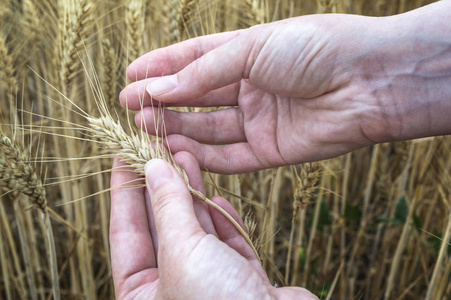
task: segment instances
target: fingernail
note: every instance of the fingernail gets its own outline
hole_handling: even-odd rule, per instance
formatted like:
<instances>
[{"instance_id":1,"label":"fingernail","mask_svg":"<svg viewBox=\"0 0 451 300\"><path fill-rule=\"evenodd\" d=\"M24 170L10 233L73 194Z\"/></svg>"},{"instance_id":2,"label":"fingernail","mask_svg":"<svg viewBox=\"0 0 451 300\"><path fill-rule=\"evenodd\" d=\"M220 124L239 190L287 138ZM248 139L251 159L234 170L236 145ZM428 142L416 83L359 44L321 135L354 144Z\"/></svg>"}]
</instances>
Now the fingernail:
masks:
<instances>
[{"instance_id":1,"label":"fingernail","mask_svg":"<svg viewBox=\"0 0 451 300\"><path fill-rule=\"evenodd\" d=\"M145 168L146 179L148 186L151 191L155 189L162 184L169 181L173 178L173 174L169 164L163 160L155 158L146 163Z\"/></svg>"},{"instance_id":2,"label":"fingernail","mask_svg":"<svg viewBox=\"0 0 451 300\"><path fill-rule=\"evenodd\" d=\"M178 84L177 75L169 75L171 76L166 76L151 83L146 87L147 92L152 96L158 96L169 92L173 90L177 87Z\"/></svg>"}]
</instances>

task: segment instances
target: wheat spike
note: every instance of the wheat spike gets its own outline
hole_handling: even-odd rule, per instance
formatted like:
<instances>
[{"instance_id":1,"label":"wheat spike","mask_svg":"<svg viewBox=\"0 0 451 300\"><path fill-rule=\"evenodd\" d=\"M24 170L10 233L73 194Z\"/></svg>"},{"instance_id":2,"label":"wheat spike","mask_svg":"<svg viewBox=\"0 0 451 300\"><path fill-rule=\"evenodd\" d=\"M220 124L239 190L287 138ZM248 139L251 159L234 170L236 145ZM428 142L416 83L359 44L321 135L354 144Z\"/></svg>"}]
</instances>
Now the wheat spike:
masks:
<instances>
[{"instance_id":1,"label":"wheat spike","mask_svg":"<svg viewBox=\"0 0 451 300\"><path fill-rule=\"evenodd\" d=\"M57 263L57 258L53 233L49 217L49 213L47 209L47 203L46 192L42 182L35 169L34 165L30 162L30 158L25 150L13 140L6 136L0 133L0 186L3 192L7 192L21 193L27 196L32 203L40 208L45 226L46 230L46 239L48 250L48 256L52 281L53 295L54 299L60 299L59 279Z\"/></svg>"},{"instance_id":2,"label":"wheat spike","mask_svg":"<svg viewBox=\"0 0 451 300\"><path fill-rule=\"evenodd\" d=\"M0 24L2 24L9 12L9 0L4 0L1 6L0 7Z\"/></svg>"},{"instance_id":3,"label":"wheat spike","mask_svg":"<svg viewBox=\"0 0 451 300\"><path fill-rule=\"evenodd\" d=\"M103 53L102 60L103 73L102 82L102 89L105 94L106 100L109 106L112 107L117 103L116 84L117 86L117 75L118 65L117 56L113 48L109 39L105 38L102 42Z\"/></svg>"},{"instance_id":4,"label":"wheat spike","mask_svg":"<svg viewBox=\"0 0 451 300\"><path fill-rule=\"evenodd\" d=\"M244 21L246 26L251 26L264 23L264 15L263 11L260 6L258 0L245 0L243 4L244 6Z\"/></svg>"},{"instance_id":5,"label":"wheat spike","mask_svg":"<svg viewBox=\"0 0 451 300\"><path fill-rule=\"evenodd\" d=\"M138 174L145 175L144 167L147 162L154 158L160 158L170 163L184 179L191 194L221 212L235 227L242 235L253 249L258 258L258 253L249 237L237 222L222 208L213 202L200 192L190 186L188 177L184 170L179 167L173 160L171 156L166 153L157 141L154 148L150 145L150 140L144 136L139 137L135 134L127 135L120 124L107 115L97 118L87 117L95 138L99 138L106 146L110 150L119 155L122 160L130 165Z\"/></svg>"},{"instance_id":6,"label":"wheat spike","mask_svg":"<svg viewBox=\"0 0 451 300\"><path fill-rule=\"evenodd\" d=\"M188 30L191 19L191 15L195 2L194 0L184 0L182 1L181 1L178 13L177 21L177 25L178 35L180 39L180 40L184 40L186 38L187 34L187 30Z\"/></svg>"},{"instance_id":7,"label":"wheat spike","mask_svg":"<svg viewBox=\"0 0 451 300\"><path fill-rule=\"evenodd\" d=\"M127 40L128 58L130 62L134 60L140 56L143 52L144 23L144 19L145 5L143 0L133 0L127 2L126 11Z\"/></svg>"},{"instance_id":8,"label":"wheat spike","mask_svg":"<svg viewBox=\"0 0 451 300\"><path fill-rule=\"evenodd\" d=\"M60 58L61 56L60 80L67 89L71 82L78 74L77 68L80 62L79 54L84 50L84 43L88 37L89 31L93 23L93 19L94 3L88 0L81 0L72 2L68 1L65 2L63 16L66 16L61 24L60 32L61 51Z\"/></svg>"},{"instance_id":9,"label":"wheat spike","mask_svg":"<svg viewBox=\"0 0 451 300\"><path fill-rule=\"evenodd\" d=\"M33 47L37 47L42 37L42 28L38 16L37 8L33 1L29 0L23 0L23 17L22 21L24 33L28 40L28 43Z\"/></svg>"},{"instance_id":10,"label":"wheat spike","mask_svg":"<svg viewBox=\"0 0 451 300\"><path fill-rule=\"evenodd\" d=\"M179 4L178 0L172 0L165 2L162 6L162 17L165 22L165 26L162 26L166 32L165 36L166 35L168 39L168 44L174 43L180 40L180 34L178 26L179 8Z\"/></svg>"},{"instance_id":11,"label":"wheat spike","mask_svg":"<svg viewBox=\"0 0 451 300\"><path fill-rule=\"evenodd\" d=\"M10 100L13 100L15 94L16 94L18 86L17 80L15 76L15 70L12 56L10 55L4 38L0 34L0 88L3 88L7 93Z\"/></svg>"},{"instance_id":12,"label":"wheat spike","mask_svg":"<svg viewBox=\"0 0 451 300\"><path fill-rule=\"evenodd\" d=\"M0 135L0 149L4 159L0 166L3 176L3 180L7 180L7 186L12 190L19 191L28 196L31 202L39 207L43 211L45 211L47 204L45 190L40 179L37 174L34 167L30 162L28 157L25 152L21 149L7 137L3 135Z\"/></svg>"},{"instance_id":13,"label":"wheat spike","mask_svg":"<svg viewBox=\"0 0 451 300\"><path fill-rule=\"evenodd\" d=\"M318 181L321 168L320 164L316 162L308 163L304 164L304 167L301 172L301 178L297 178L298 185L295 189L293 207L294 205L295 211L299 207L303 209L310 203L312 196L316 188L315 186Z\"/></svg>"}]
</instances>

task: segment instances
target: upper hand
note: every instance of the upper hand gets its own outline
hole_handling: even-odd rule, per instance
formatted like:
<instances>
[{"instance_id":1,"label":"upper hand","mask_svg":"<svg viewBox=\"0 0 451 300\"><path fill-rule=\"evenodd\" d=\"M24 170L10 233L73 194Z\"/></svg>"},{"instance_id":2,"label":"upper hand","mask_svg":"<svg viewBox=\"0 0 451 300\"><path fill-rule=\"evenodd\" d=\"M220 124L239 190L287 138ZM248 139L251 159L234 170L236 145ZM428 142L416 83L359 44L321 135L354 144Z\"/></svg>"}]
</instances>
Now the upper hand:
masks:
<instances>
[{"instance_id":1,"label":"upper hand","mask_svg":"<svg viewBox=\"0 0 451 300\"><path fill-rule=\"evenodd\" d=\"M153 105L206 107L233 106L233 108L197 113L165 111L165 127L171 152L188 151L195 155L201 166L213 172L224 173L236 173L330 158L376 143L451 133L449 118L451 87L451 33L448 29L450 1L441 1L402 15L380 18L333 14L305 16L257 26L243 30L200 37L148 53L131 64L128 69L128 77L134 81L121 94L121 103L135 110L144 109L137 116L137 124L155 134L155 125L149 93L154 97Z\"/></svg>"},{"instance_id":2,"label":"upper hand","mask_svg":"<svg viewBox=\"0 0 451 300\"><path fill-rule=\"evenodd\" d=\"M170 148L173 152L188 151L195 155L201 166L213 172L226 173L243 172L334 157L384 139L383 134L387 126L379 107L366 94L366 85L355 83L351 74L358 66L358 61L369 18L354 16L335 15L323 16L301 17L253 27L245 30L200 37L148 53L131 64L128 69L128 77L135 81L121 93L121 103L136 111L141 108L140 99L144 107L143 112L137 114L137 124L146 128L151 133L156 133L150 97L144 90L147 86L154 99L168 106L237 106L212 112L186 113L165 110L164 120ZM145 125L141 120L144 115Z\"/></svg>"}]
</instances>

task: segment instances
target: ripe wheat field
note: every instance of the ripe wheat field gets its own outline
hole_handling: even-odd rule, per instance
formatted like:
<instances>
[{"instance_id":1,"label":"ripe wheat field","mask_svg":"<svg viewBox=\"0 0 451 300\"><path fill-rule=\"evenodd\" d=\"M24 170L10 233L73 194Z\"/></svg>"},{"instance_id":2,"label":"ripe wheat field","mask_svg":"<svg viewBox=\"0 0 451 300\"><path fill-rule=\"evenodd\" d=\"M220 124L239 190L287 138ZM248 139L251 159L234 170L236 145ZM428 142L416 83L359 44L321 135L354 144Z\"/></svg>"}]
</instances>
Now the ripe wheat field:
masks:
<instances>
[{"instance_id":1,"label":"ripe wheat field","mask_svg":"<svg viewBox=\"0 0 451 300\"><path fill-rule=\"evenodd\" d=\"M238 29L295 16L318 13L347 13L376 16L394 15L434 2L423 0L180 0L0 0L0 299L114 299L108 236L109 218L109 181L113 156L118 155L139 167L152 157L172 158L160 149L154 150L147 145L153 139L129 125L130 113L118 103L118 94L126 85L126 66L145 52L197 36ZM247 232L271 281L279 286L298 285L308 288L322 299L449 299L451 295L451 140L448 136L376 145L333 159L238 175L205 174L206 197L221 194L233 204L245 221ZM126 147L146 149L149 156L127 156Z\"/></svg>"}]
</instances>

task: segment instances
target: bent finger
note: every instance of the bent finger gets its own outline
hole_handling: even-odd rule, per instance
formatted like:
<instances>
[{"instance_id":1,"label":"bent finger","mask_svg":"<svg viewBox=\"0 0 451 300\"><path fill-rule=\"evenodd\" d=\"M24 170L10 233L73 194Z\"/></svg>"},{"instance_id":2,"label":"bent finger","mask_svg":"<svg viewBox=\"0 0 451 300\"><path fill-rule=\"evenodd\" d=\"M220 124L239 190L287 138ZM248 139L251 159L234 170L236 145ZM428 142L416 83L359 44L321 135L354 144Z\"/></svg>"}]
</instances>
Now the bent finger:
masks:
<instances>
[{"instance_id":1,"label":"bent finger","mask_svg":"<svg viewBox=\"0 0 451 300\"><path fill-rule=\"evenodd\" d=\"M202 176L199 165L197 161L191 153L185 152L179 152L174 155L175 161L181 168L185 170L188 176L190 185L195 189L201 193L205 194L204 182ZM203 201L197 198L193 198L193 202L195 213L200 224L202 228L206 233L211 234L215 234L215 228L213 224L207 204Z\"/></svg>"},{"instance_id":2,"label":"bent finger","mask_svg":"<svg viewBox=\"0 0 451 300\"><path fill-rule=\"evenodd\" d=\"M180 134L195 140L201 143L214 144L228 144L232 143L245 142L246 138L243 125L243 118L240 108L232 108L206 112L180 112L169 110L164 110L164 118L159 117L155 108L147 107L137 114L135 118L136 124L149 134L163 136L163 135ZM157 123L164 121L164 125Z\"/></svg>"},{"instance_id":3,"label":"bent finger","mask_svg":"<svg viewBox=\"0 0 451 300\"><path fill-rule=\"evenodd\" d=\"M194 107L206 107L229 106L234 106L238 105L238 97L240 89L240 82L211 91L202 97L182 102L167 103L163 106L170 107L177 107L181 106ZM120 94L119 98L122 106L132 110L139 110L144 107L151 106L158 106L162 104L155 99L151 99L150 95L145 90L148 84L159 79L160 78L149 78L129 84Z\"/></svg>"},{"instance_id":4,"label":"bent finger","mask_svg":"<svg viewBox=\"0 0 451 300\"><path fill-rule=\"evenodd\" d=\"M200 167L214 173L227 174L234 174L260 170L274 166L269 164L264 164L259 161L250 145L247 142L224 145L212 145L202 144L196 141L181 135L174 134L167 136L165 143L168 149L173 153L181 151L187 151L194 155L199 163Z\"/></svg>"}]
</instances>

